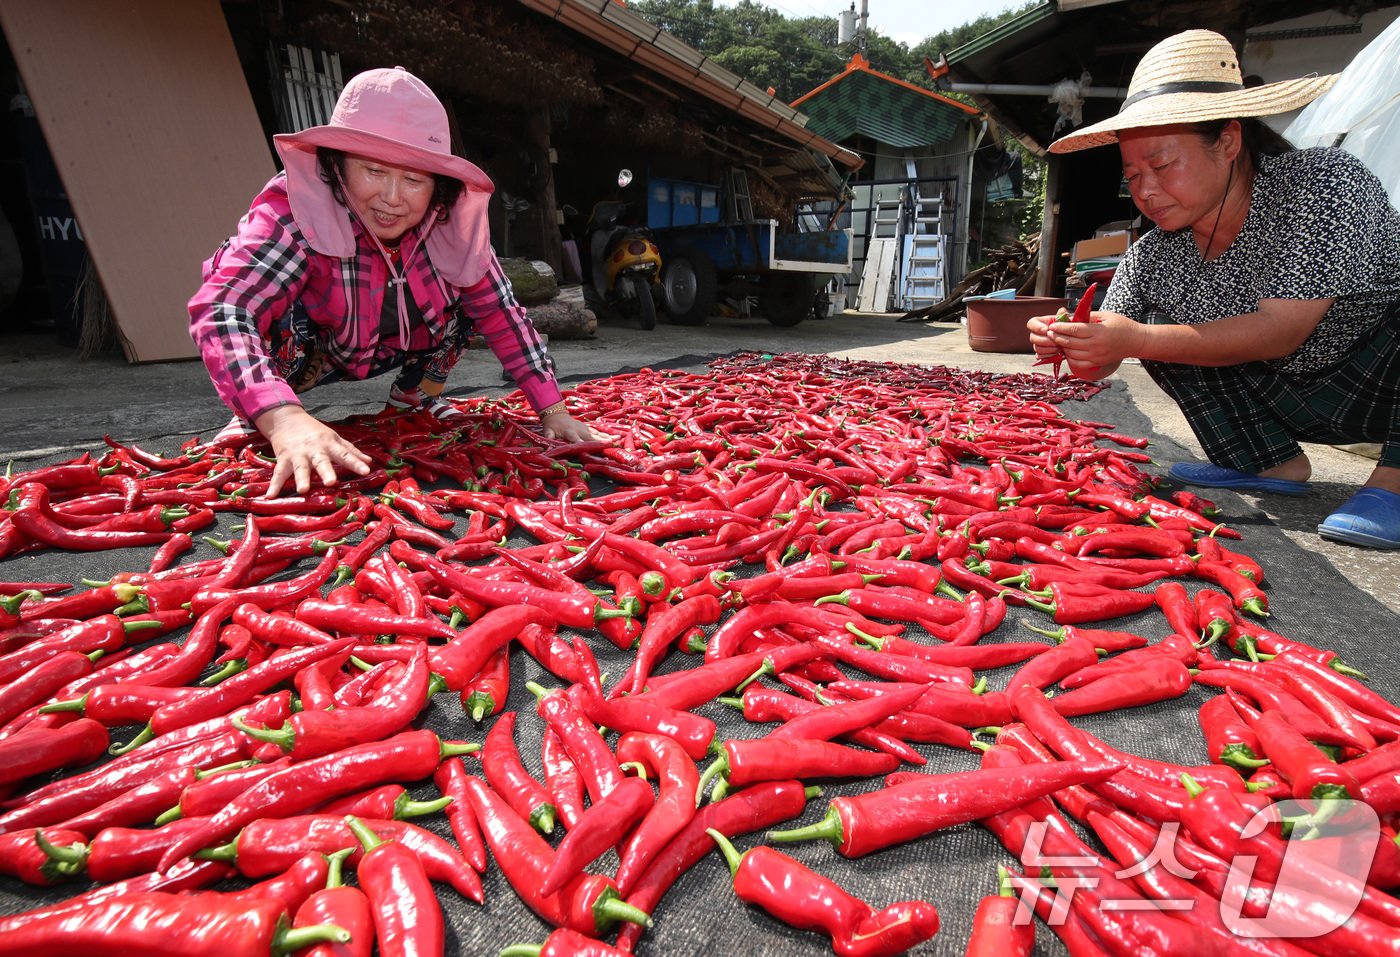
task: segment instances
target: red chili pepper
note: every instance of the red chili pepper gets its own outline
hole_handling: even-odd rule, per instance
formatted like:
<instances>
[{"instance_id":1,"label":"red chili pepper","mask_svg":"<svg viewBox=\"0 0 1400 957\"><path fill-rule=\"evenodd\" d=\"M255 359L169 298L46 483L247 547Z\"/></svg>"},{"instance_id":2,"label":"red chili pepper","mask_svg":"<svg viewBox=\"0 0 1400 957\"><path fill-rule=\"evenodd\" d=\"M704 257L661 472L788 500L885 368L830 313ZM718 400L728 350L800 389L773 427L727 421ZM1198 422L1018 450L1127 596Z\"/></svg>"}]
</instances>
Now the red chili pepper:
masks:
<instances>
[{"instance_id":1,"label":"red chili pepper","mask_svg":"<svg viewBox=\"0 0 1400 957\"><path fill-rule=\"evenodd\" d=\"M540 888L554 861L554 851L538 834L516 815L484 781L470 776L465 780L468 794L493 856L504 875L524 903L543 919L556 926L567 927L589 936L603 936L619 921L650 924L649 914L622 901L611 879L598 875L583 875L574 879L558 892L547 895L540 893Z\"/></svg>"},{"instance_id":2,"label":"red chili pepper","mask_svg":"<svg viewBox=\"0 0 1400 957\"><path fill-rule=\"evenodd\" d=\"M1359 799L1361 795L1360 783L1348 769L1333 762L1289 722L1282 712L1268 710L1251 725L1266 756L1292 786L1294 797L1301 800Z\"/></svg>"},{"instance_id":3,"label":"red chili pepper","mask_svg":"<svg viewBox=\"0 0 1400 957\"><path fill-rule=\"evenodd\" d=\"M261 957L274 952L286 952L324 940L348 940L345 929L330 925L290 929L285 927L286 912L281 902L274 900L243 900L230 895L203 894L186 896L169 892L145 892L85 901L79 910L69 901L0 918L0 934L12 954L67 952L100 955L127 953L159 953L177 939L192 951L229 957Z\"/></svg>"},{"instance_id":4,"label":"red chili pepper","mask_svg":"<svg viewBox=\"0 0 1400 957\"><path fill-rule=\"evenodd\" d=\"M1054 697L1050 703L1059 714L1069 717L1100 713L1145 705L1181 696L1189 691L1193 683L1192 674L1181 660L1162 654L1115 673L1110 680L1098 681Z\"/></svg>"},{"instance_id":5,"label":"red chili pepper","mask_svg":"<svg viewBox=\"0 0 1400 957\"><path fill-rule=\"evenodd\" d=\"M18 497L15 510L10 514L10 521L18 532L33 541L70 551L91 551L118 548L161 545L175 533L168 531L131 531L70 528L62 523L54 513L49 501L49 490L36 482L25 482L18 487Z\"/></svg>"},{"instance_id":6,"label":"red chili pepper","mask_svg":"<svg viewBox=\"0 0 1400 957\"><path fill-rule=\"evenodd\" d=\"M298 762L250 787L243 795L206 820L203 828L187 836L162 856L160 868L165 869L197 850L225 838L260 817L270 814L289 815L344 794L357 792L375 784L417 780L431 776L443 758L478 750L476 745L460 745L442 741L429 730L406 731L387 739L346 748L338 752Z\"/></svg>"},{"instance_id":7,"label":"red chili pepper","mask_svg":"<svg viewBox=\"0 0 1400 957\"><path fill-rule=\"evenodd\" d=\"M761 650L718 660L680 674L661 687L646 691L642 697L672 708L688 710L711 700L759 674L779 674L832 653L819 642L803 642L785 647Z\"/></svg>"},{"instance_id":8,"label":"red chili pepper","mask_svg":"<svg viewBox=\"0 0 1400 957\"><path fill-rule=\"evenodd\" d=\"M556 857L539 890L542 895L553 894L582 874L587 866L619 843L654 805L655 799L650 783L640 778L626 778L601 801L591 806L579 819L556 848Z\"/></svg>"},{"instance_id":9,"label":"red chili pepper","mask_svg":"<svg viewBox=\"0 0 1400 957\"><path fill-rule=\"evenodd\" d=\"M1098 651L1089 640L1079 637L1068 638L1061 644L1021 666L1009 680L1006 690L1012 692L1021 687L1031 687L1041 690L1082 669L1095 665L1099 661Z\"/></svg>"},{"instance_id":10,"label":"red chili pepper","mask_svg":"<svg viewBox=\"0 0 1400 957\"><path fill-rule=\"evenodd\" d=\"M545 788L528 773L522 763L514 741L516 712L511 711L501 715L488 733L481 754L482 766L487 782L508 801L515 812L541 833L549 835L554 829L556 811Z\"/></svg>"},{"instance_id":11,"label":"red chili pepper","mask_svg":"<svg viewBox=\"0 0 1400 957\"><path fill-rule=\"evenodd\" d=\"M785 721L789 723L800 716L816 713L819 719L826 720L825 714L829 709L818 703L764 687L755 682L745 689L740 699L719 699L742 707L746 720L753 722ZM829 737L844 736L853 742L874 750L884 751L914 763L923 763L927 760L915 750L904 745L903 739L878 728L884 719L878 718L872 720L863 718L854 722L858 727L848 732L841 732L839 724L831 727L832 735L812 735L812 737ZM919 685L908 685L916 698L922 693ZM901 710L908 705L896 701L893 710ZM878 702L886 700L884 695L868 700ZM795 680L792 676L784 676L784 681Z\"/></svg>"},{"instance_id":12,"label":"red chili pepper","mask_svg":"<svg viewBox=\"0 0 1400 957\"><path fill-rule=\"evenodd\" d=\"M370 957L373 950L374 934L373 918L368 899L360 888L345 885L341 877L343 861L354 849L346 848L328 855L327 872L323 887L313 892L294 912L292 927L297 928L330 924L343 928L350 937L345 943L325 942L316 944L299 952L302 957Z\"/></svg>"},{"instance_id":13,"label":"red chili pepper","mask_svg":"<svg viewBox=\"0 0 1400 957\"><path fill-rule=\"evenodd\" d=\"M294 714L278 729L255 729L235 718L232 723L255 740L275 744L296 762L336 752L360 742L381 740L404 729L426 706L429 695L430 679L424 647L419 645L411 659L399 666L370 702L359 706L326 710L303 710Z\"/></svg>"},{"instance_id":14,"label":"red chili pepper","mask_svg":"<svg viewBox=\"0 0 1400 957\"><path fill-rule=\"evenodd\" d=\"M151 716L148 726L156 735L228 713L238 706L248 703L257 695L293 676L303 667L325 660L348 656L355 639L345 638L323 645L305 646L282 653L221 682L216 686L195 696L162 706Z\"/></svg>"},{"instance_id":15,"label":"red chili pepper","mask_svg":"<svg viewBox=\"0 0 1400 957\"><path fill-rule=\"evenodd\" d=\"M329 853L347 847L354 847L351 863L360 861L362 848L357 847L345 815L319 813L279 818L262 818L251 823L227 844L204 849L196 853L199 858L236 863L239 873L251 879L280 873L310 852ZM482 902L482 889L479 876L455 847L433 833L408 822L389 819L364 819L377 833L392 839L418 857L430 880L449 884L465 897L478 903Z\"/></svg>"},{"instance_id":16,"label":"red chili pepper","mask_svg":"<svg viewBox=\"0 0 1400 957\"><path fill-rule=\"evenodd\" d=\"M900 765L901 759L888 753L865 751L821 739L770 738L726 740L721 756L702 774L696 798L698 803L711 780L722 774L727 784L721 793L726 793L728 788L741 788L755 783L795 777L799 779L865 777L888 773Z\"/></svg>"},{"instance_id":17,"label":"red chili pepper","mask_svg":"<svg viewBox=\"0 0 1400 957\"><path fill-rule=\"evenodd\" d=\"M633 695L641 694L653 669L676 639L696 626L718 622L722 612L718 599L710 595L698 595L683 600L672 606L658 609L648 614L632 664L617 688Z\"/></svg>"},{"instance_id":18,"label":"red chili pepper","mask_svg":"<svg viewBox=\"0 0 1400 957\"><path fill-rule=\"evenodd\" d=\"M1057 624L1075 624L1091 621L1098 621L1129 616L1154 605L1154 595L1149 592L1140 592L1089 585L1072 586L1064 582L1051 582L1048 587L1050 601L1044 602L1029 597L1025 598L1026 604L1050 614Z\"/></svg>"},{"instance_id":19,"label":"red chili pepper","mask_svg":"<svg viewBox=\"0 0 1400 957\"><path fill-rule=\"evenodd\" d=\"M0 687L0 726L8 723L32 707L46 701L55 693L71 682L92 674L94 667L93 656L101 656L102 652L93 652L91 656L72 650L59 652L36 665L23 677Z\"/></svg>"},{"instance_id":20,"label":"red chili pepper","mask_svg":"<svg viewBox=\"0 0 1400 957\"><path fill-rule=\"evenodd\" d=\"M585 811L586 790L582 774L568 754L560 737L546 726L542 742L541 755L545 773L545 783L557 812L566 829L573 826L581 817Z\"/></svg>"},{"instance_id":21,"label":"red chili pepper","mask_svg":"<svg viewBox=\"0 0 1400 957\"><path fill-rule=\"evenodd\" d=\"M1152 645L1119 653L1073 673L1060 681L1060 688L1071 690L1134 670L1154 659L1165 656L1189 666L1194 665L1199 653L1189 639L1173 634Z\"/></svg>"},{"instance_id":22,"label":"red chili pepper","mask_svg":"<svg viewBox=\"0 0 1400 957\"><path fill-rule=\"evenodd\" d=\"M35 886L50 886L70 879L81 871L81 863L49 852L58 845L81 845L88 839L85 833L73 829L47 828L0 835L0 873Z\"/></svg>"},{"instance_id":23,"label":"red chili pepper","mask_svg":"<svg viewBox=\"0 0 1400 957\"><path fill-rule=\"evenodd\" d=\"M680 876L714 849L714 843L708 832L711 828L730 838L767 828L800 816L805 809L809 793L797 780L785 780L758 784L701 808L654 859L636 880L626 901L644 911L654 910L666 892ZM618 938L618 945L629 952L633 949L642 932L641 926L623 926Z\"/></svg>"},{"instance_id":24,"label":"red chili pepper","mask_svg":"<svg viewBox=\"0 0 1400 957\"><path fill-rule=\"evenodd\" d=\"M345 818L349 828L359 840L364 850L356 869L359 884L370 904L378 950L385 957L435 957L443 952L445 929L441 907L418 856L396 840L382 838L364 822L352 816Z\"/></svg>"},{"instance_id":25,"label":"red chili pepper","mask_svg":"<svg viewBox=\"0 0 1400 957\"><path fill-rule=\"evenodd\" d=\"M907 901L891 905L880 912L828 879L818 875L788 855L762 845L741 854L719 830L708 829L730 867L736 895L745 902L762 908L792 927L822 931L830 937L835 952L846 957L871 957L901 953L934 936L940 923L935 907L923 901Z\"/></svg>"},{"instance_id":26,"label":"red chili pepper","mask_svg":"<svg viewBox=\"0 0 1400 957\"><path fill-rule=\"evenodd\" d=\"M31 642L21 648L0 657L0 684L7 684L30 672L45 660L66 651L75 651L86 655L100 651L114 651L126 645L128 634L152 629L149 624L130 625L113 614L103 614Z\"/></svg>"},{"instance_id":27,"label":"red chili pepper","mask_svg":"<svg viewBox=\"0 0 1400 957\"><path fill-rule=\"evenodd\" d=\"M1019 807L1028 801L1067 787L1102 781L1122 771L1122 764L1100 760L1092 762L1068 761L1052 765L1036 765L1013 768L988 768L955 774L927 775L897 786L848 797L832 798L827 815L819 823L788 831L771 832L769 838L780 843L819 839L829 840L842 856L857 857L949 827Z\"/></svg>"},{"instance_id":28,"label":"red chili pepper","mask_svg":"<svg viewBox=\"0 0 1400 957\"><path fill-rule=\"evenodd\" d=\"M1217 695L1208 699L1198 711L1200 724L1210 758L1213 762L1228 764L1245 772L1267 765L1268 761L1260 757L1261 749L1257 735L1241 720L1226 696Z\"/></svg>"},{"instance_id":29,"label":"red chili pepper","mask_svg":"<svg viewBox=\"0 0 1400 957\"><path fill-rule=\"evenodd\" d=\"M537 711L554 733L558 735L573 762L580 769L589 797L593 803L599 802L624 779L615 757L597 729L573 703L562 689L548 690L533 682L527 682L526 687L537 696Z\"/></svg>"},{"instance_id":30,"label":"red chili pepper","mask_svg":"<svg viewBox=\"0 0 1400 957\"><path fill-rule=\"evenodd\" d=\"M106 728L98 722L85 718L78 718L72 722L52 728L44 727L23 730L8 738L0 739L0 785L18 782L30 777L62 768L86 764L97 758L107 748L109 737Z\"/></svg>"},{"instance_id":31,"label":"red chili pepper","mask_svg":"<svg viewBox=\"0 0 1400 957\"><path fill-rule=\"evenodd\" d=\"M659 794L638 826L619 848L620 862L615 877L619 892L625 896L629 893L635 880L668 843L696 815L695 796L699 786L699 777L692 760L673 740L662 735L628 732L618 740L617 755L623 767L634 764L657 778Z\"/></svg>"},{"instance_id":32,"label":"red chili pepper","mask_svg":"<svg viewBox=\"0 0 1400 957\"><path fill-rule=\"evenodd\" d=\"M1053 752L1068 760L1115 760L1128 771L1146 781L1166 787L1178 787L1181 773L1188 772L1208 780L1215 786L1241 794L1245 789L1243 782L1234 770L1212 765L1188 767L1157 761L1115 749L1100 739L1071 725L1055 707L1052 699L1047 699L1034 689L1023 688L1012 694L1016 717L1028 726L1037 738Z\"/></svg>"},{"instance_id":33,"label":"red chili pepper","mask_svg":"<svg viewBox=\"0 0 1400 957\"><path fill-rule=\"evenodd\" d=\"M983 896L977 908L964 957L1030 957L1035 947L1035 924L1028 918L1023 920L1018 917L1021 907L1021 898L1014 893L1005 868L998 866L998 894Z\"/></svg>"}]
</instances>

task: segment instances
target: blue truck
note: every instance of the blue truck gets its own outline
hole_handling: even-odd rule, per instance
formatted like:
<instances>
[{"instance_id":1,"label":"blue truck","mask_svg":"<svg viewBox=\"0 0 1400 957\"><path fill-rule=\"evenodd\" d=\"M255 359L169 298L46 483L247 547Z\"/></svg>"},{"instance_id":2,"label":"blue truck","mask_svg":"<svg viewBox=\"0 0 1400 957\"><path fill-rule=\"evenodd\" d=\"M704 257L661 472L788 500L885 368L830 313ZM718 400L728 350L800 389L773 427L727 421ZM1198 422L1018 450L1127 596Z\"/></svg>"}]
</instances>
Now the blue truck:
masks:
<instances>
[{"instance_id":1,"label":"blue truck","mask_svg":"<svg viewBox=\"0 0 1400 957\"><path fill-rule=\"evenodd\" d=\"M852 267L852 238L850 229L827 229L805 217L794 217L797 227L782 230L775 220L753 218L746 194L725 204L739 215L722 216L720 187L654 176L648 179L647 223L660 250L662 262L660 281L663 310L674 324L702 324L722 298L756 305L758 312L775 326L793 326L822 308L823 291L833 276L849 274Z\"/></svg>"}]
</instances>

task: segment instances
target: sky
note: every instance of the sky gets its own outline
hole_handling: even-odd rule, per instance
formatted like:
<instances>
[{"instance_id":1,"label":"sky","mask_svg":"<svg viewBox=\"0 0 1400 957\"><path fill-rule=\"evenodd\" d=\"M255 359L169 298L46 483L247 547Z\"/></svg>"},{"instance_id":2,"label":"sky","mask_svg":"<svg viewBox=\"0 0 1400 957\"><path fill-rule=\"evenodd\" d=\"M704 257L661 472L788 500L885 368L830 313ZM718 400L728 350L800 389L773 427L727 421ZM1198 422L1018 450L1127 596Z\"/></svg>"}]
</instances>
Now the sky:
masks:
<instances>
[{"instance_id":1,"label":"sky","mask_svg":"<svg viewBox=\"0 0 1400 957\"><path fill-rule=\"evenodd\" d=\"M871 30L912 47L930 36L975 20L982 16L998 14L1021 6L1025 0L865 0ZM774 9L788 17L799 19L814 16L838 17L842 11L850 8L852 0L757 0L761 5ZM732 7L738 0L715 0L717 5ZM861 9L861 0L854 0L857 16Z\"/></svg>"}]
</instances>

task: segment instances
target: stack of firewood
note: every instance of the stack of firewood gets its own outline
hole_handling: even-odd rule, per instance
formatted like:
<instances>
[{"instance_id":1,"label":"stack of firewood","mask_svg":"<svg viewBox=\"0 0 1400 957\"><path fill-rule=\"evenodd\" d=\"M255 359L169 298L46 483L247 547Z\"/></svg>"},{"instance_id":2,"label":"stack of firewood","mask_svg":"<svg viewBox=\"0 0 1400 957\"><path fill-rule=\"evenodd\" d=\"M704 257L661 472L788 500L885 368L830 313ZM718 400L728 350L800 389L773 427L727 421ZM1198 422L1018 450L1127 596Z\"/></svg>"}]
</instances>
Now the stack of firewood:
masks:
<instances>
[{"instance_id":1,"label":"stack of firewood","mask_svg":"<svg viewBox=\"0 0 1400 957\"><path fill-rule=\"evenodd\" d=\"M1015 287L1018 296L1031 295L1037 275L1039 235L1020 241L1014 241L997 249L989 251L987 263L967 273L947 297L940 302L911 311L900 317L900 321L926 321L955 320L964 312L963 300L969 296L986 295L994 291Z\"/></svg>"}]
</instances>

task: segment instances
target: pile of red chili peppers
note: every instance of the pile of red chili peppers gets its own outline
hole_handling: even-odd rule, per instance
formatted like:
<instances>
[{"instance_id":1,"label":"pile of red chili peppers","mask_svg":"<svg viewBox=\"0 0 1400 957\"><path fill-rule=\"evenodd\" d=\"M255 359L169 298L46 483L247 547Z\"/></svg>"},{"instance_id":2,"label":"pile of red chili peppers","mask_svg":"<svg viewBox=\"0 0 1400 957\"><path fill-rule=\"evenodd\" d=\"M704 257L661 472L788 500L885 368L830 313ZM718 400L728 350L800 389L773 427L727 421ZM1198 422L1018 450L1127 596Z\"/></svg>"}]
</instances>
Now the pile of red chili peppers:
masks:
<instances>
[{"instance_id":1,"label":"pile of red chili peppers","mask_svg":"<svg viewBox=\"0 0 1400 957\"><path fill-rule=\"evenodd\" d=\"M851 859L917 840L979 822L1010 852L977 912L969 954L1029 954L1031 914L1046 920L1072 954L1393 954L1399 952L1400 710L1333 654L1269 630L1266 575L1205 499L1158 489L1140 439L1063 416L1054 403L1090 397L1100 386L1034 375L1006 377L821 357L740 355L716 360L707 374L649 369L582 384L567 397L571 413L617 440L559 445L537 435L519 396L458 402L467 418L453 433L413 413L357 418L337 427L376 461L371 474L301 496L264 497L272 464L260 439L211 446L194 439L168 457L125 444L0 479L0 880L75 887L69 900L0 918L0 954L152 952L178 934L185 954L441 953L448 945L437 885L480 903L491 862L551 932L541 945L500 939L505 954L629 954L664 915L665 894L689 867L730 865L736 896L842 955L889 955L919 946L939 932L937 901L864 899L772 845L821 837ZM1203 762L1189 767L1115 749L1070 719L1174 700L1199 694ZM1291 940L1240 937L1221 916L1237 857L1255 862L1244 912L1286 905L1327 929ZM138 549L106 555L102 581L19 580L46 552ZM1355 801L1379 815L1380 840L1366 874L1354 875L1344 827ZM462 741L423 727L430 701L460 697ZM1312 894L1280 878L1297 842L1335 853L1310 854ZM1255 816L1283 798L1312 802L1306 819L1253 827ZM937 748L965 751L968 770L937 775L922 769ZM737 708L753 726L747 737L723 739L712 709ZM801 826L817 789L876 778L878 786L843 790ZM511 681L517 655L529 655L554 682ZM521 753L517 729L542 728L540 754ZM1355 912L1330 912L1353 889Z\"/></svg>"}]
</instances>

